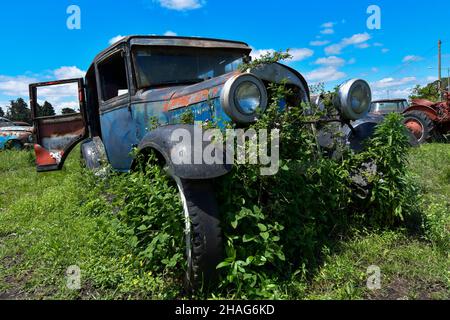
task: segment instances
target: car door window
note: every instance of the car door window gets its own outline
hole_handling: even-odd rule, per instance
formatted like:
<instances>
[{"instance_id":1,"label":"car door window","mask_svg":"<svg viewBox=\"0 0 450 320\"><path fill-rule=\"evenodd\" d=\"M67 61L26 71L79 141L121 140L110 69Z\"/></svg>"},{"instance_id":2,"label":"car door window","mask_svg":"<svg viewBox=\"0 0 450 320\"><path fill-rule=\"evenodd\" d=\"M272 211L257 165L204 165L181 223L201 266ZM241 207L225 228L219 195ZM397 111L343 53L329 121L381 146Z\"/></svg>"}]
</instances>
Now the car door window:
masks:
<instances>
[{"instance_id":1,"label":"car door window","mask_svg":"<svg viewBox=\"0 0 450 320\"><path fill-rule=\"evenodd\" d=\"M106 102L117 97L128 94L129 91L127 79L127 75L124 56L122 52L117 52L119 53L114 54L103 61L98 65L98 68L100 80L101 92L102 100Z\"/></svg>"}]
</instances>

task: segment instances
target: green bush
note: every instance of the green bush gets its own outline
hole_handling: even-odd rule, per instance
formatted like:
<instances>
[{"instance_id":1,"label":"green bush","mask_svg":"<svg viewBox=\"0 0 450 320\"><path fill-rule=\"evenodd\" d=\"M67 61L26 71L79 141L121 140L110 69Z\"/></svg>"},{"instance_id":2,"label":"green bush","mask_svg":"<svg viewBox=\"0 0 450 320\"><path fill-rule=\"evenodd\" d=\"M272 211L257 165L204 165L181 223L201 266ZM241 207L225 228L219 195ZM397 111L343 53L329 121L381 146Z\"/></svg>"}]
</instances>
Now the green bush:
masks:
<instances>
[{"instance_id":1,"label":"green bush","mask_svg":"<svg viewBox=\"0 0 450 320\"><path fill-rule=\"evenodd\" d=\"M358 155L344 149L345 156L341 159L324 157L316 143L314 130L309 124L314 117L305 112L307 105L287 109L282 113L278 112L279 99L287 94L286 89L283 85L271 87L272 104L253 128L280 129L281 170L276 176L260 176L259 166L237 165L232 173L222 179L217 186L223 218L223 228L225 232L227 259L218 266L224 274L221 286L227 293L237 296L271 298L278 296L280 288L274 284L295 274L307 275L305 270L313 270L320 262L321 252L324 247L332 246L336 240L345 237L347 230L354 228L390 228L398 225L415 213L417 192L406 168L409 145L401 116L392 114L377 128L374 136L367 144L366 150ZM357 197L353 177L357 174L366 180L370 191L368 198L363 200Z\"/></svg>"}]
</instances>

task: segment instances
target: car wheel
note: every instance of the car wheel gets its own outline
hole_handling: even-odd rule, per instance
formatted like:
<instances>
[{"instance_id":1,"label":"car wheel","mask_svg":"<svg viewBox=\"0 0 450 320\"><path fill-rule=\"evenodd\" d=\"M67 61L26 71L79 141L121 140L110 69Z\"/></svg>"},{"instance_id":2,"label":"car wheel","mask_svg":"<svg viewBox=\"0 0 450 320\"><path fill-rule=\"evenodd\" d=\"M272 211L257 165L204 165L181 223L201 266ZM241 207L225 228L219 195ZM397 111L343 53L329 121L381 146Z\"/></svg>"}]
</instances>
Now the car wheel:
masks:
<instances>
[{"instance_id":1,"label":"car wheel","mask_svg":"<svg viewBox=\"0 0 450 320\"><path fill-rule=\"evenodd\" d=\"M20 141L16 140L11 140L7 142L5 148L8 150L21 150L23 149L23 145Z\"/></svg>"},{"instance_id":2,"label":"car wheel","mask_svg":"<svg viewBox=\"0 0 450 320\"><path fill-rule=\"evenodd\" d=\"M407 128L411 131L416 138L419 144L422 144L431 141L436 135L434 122L424 113L419 111L412 111L405 114L405 118L404 123Z\"/></svg>"},{"instance_id":3,"label":"car wheel","mask_svg":"<svg viewBox=\"0 0 450 320\"><path fill-rule=\"evenodd\" d=\"M200 289L204 289L208 290L218 279L217 265L223 260L223 252L222 231L220 225L219 212L211 182L206 180L187 180L175 178L180 194L184 210L185 226L185 232L187 269L184 284L186 290L192 292Z\"/></svg>"}]
</instances>

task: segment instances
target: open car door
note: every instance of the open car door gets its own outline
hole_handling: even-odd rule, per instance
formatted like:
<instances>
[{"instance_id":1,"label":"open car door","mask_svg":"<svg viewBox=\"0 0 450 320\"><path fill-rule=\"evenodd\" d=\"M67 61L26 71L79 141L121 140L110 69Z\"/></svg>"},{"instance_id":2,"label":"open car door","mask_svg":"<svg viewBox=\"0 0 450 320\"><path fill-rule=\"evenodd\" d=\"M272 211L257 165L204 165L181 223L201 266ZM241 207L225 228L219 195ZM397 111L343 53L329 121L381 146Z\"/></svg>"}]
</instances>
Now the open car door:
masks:
<instances>
[{"instance_id":1,"label":"open car door","mask_svg":"<svg viewBox=\"0 0 450 320\"><path fill-rule=\"evenodd\" d=\"M84 82L82 78L74 79L32 84L29 86L30 94L30 102L33 122L36 138L36 143L34 146L36 157L36 164L38 172L61 170L68 155L74 147L88 136L85 101ZM62 106L68 102L60 101L63 95L54 93L55 89L63 87L72 91L74 100L78 99L79 106L79 110L69 109L62 109ZM60 106L56 105L55 108L50 105L52 109L51 113L55 115L47 116L42 116L43 107L39 105L38 101L42 101L53 93L59 98L55 100L60 102ZM63 110L62 114L57 116L55 110Z\"/></svg>"}]
</instances>

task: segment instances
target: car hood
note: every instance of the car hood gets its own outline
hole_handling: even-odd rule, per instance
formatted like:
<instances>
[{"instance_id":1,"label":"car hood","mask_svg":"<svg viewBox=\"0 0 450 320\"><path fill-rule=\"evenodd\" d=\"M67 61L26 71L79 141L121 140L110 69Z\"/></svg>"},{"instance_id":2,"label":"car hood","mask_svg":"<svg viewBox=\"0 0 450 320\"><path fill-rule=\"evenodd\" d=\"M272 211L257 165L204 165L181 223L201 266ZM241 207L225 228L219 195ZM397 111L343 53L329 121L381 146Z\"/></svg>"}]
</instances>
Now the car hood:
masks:
<instances>
[{"instance_id":1,"label":"car hood","mask_svg":"<svg viewBox=\"0 0 450 320\"><path fill-rule=\"evenodd\" d=\"M0 128L0 132L28 132L32 133L33 131L33 127L18 126L14 126L12 127L2 127Z\"/></svg>"},{"instance_id":2,"label":"car hood","mask_svg":"<svg viewBox=\"0 0 450 320\"><path fill-rule=\"evenodd\" d=\"M242 73L239 71L234 71L202 82L197 84L189 85L183 85L169 86L164 88L139 90L133 98L135 102L163 102L165 112L166 111L177 109L211 99L219 97L223 87L228 80ZM268 82L281 83L285 80L287 84L294 84L302 89L305 102L309 101L309 92L307 84L302 75L293 69L284 65L276 63L270 65L262 66L248 71L263 81Z\"/></svg>"}]
</instances>

